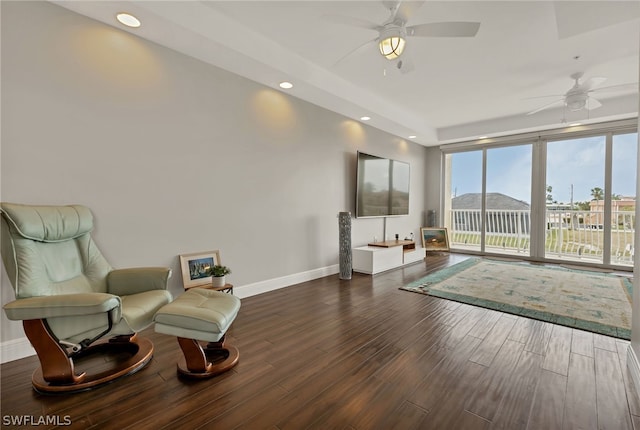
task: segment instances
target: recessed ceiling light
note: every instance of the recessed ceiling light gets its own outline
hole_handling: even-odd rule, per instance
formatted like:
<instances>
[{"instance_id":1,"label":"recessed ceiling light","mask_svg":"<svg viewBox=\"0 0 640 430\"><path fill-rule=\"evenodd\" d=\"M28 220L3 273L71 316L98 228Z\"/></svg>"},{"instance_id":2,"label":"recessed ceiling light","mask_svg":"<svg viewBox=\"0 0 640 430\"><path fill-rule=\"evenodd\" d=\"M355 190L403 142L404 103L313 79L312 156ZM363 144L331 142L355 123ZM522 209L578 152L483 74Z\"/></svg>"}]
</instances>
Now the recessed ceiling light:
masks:
<instances>
[{"instance_id":1,"label":"recessed ceiling light","mask_svg":"<svg viewBox=\"0 0 640 430\"><path fill-rule=\"evenodd\" d=\"M408 138L410 139L414 139L418 136L414 135L409 135Z\"/></svg>"},{"instance_id":2,"label":"recessed ceiling light","mask_svg":"<svg viewBox=\"0 0 640 430\"><path fill-rule=\"evenodd\" d=\"M279 84L280 88L285 89L289 89L293 88L293 84L290 82L284 81Z\"/></svg>"},{"instance_id":3,"label":"recessed ceiling light","mask_svg":"<svg viewBox=\"0 0 640 430\"><path fill-rule=\"evenodd\" d=\"M136 28L141 26L141 22L134 16L128 13L121 12L123 13L117 13L116 17L119 22L129 27Z\"/></svg>"},{"instance_id":4,"label":"recessed ceiling light","mask_svg":"<svg viewBox=\"0 0 640 430\"><path fill-rule=\"evenodd\" d=\"M579 126L583 124L579 122L578 122L574 123L570 123L569 126Z\"/></svg>"},{"instance_id":5,"label":"recessed ceiling light","mask_svg":"<svg viewBox=\"0 0 640 430\"><path fill-rule=\"evenodd\" d=\"M477 139L486 139L489 137L487 136L481 136Z\"/></svg>"},{"instance_id":6,"label":"recessed ceiling light","mask_svg":"<svg viewBox=\"0 0 640 430\"><path fill-rule=\"evenodd\" d=\"M367 116L362 116L360 119L363 121L369 121L371 118Z\"/></svg>"}]
</instances>

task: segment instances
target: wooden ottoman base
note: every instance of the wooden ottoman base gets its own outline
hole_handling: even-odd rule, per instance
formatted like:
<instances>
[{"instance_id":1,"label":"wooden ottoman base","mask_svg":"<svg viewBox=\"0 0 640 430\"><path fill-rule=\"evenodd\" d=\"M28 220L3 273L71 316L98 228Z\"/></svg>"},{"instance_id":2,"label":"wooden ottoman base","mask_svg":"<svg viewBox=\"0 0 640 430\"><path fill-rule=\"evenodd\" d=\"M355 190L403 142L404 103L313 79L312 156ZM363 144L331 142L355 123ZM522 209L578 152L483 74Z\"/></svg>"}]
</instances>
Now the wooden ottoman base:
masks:
<instances>
[{"instance_id":1,"label":"wooden ottoman base","mask_svg":"<svg viewBox=\"0 0 640 430\"><path fill-rule=\"evenodd\" d=\"M185 377L200 379L208 378L227 371L237 364L239 359L239 350L232 346L225 346L225 335L240 309L240 300L231 294L200 288L193 288L177 298L157 311L154 317L156 332L176 336L184 357L178 363L178 374Z\"/></svg>"},{"instance_id":2,"label":"wooden ottoman base","mask_svg":"<svg viewBox=\"0 0 640 430\"><path fill-rule=\"evenodd\" d=\"M237 364L239 359L239 351L235 346L224 346L224 336L219 342L209 342L204 348L198 340L186 338L178 337L178 342L183 352L183 357L178 364L178 374L184 377L190 378L203 379L212 377L225 372L229 370Z\"/></svg>"}]
</instances>

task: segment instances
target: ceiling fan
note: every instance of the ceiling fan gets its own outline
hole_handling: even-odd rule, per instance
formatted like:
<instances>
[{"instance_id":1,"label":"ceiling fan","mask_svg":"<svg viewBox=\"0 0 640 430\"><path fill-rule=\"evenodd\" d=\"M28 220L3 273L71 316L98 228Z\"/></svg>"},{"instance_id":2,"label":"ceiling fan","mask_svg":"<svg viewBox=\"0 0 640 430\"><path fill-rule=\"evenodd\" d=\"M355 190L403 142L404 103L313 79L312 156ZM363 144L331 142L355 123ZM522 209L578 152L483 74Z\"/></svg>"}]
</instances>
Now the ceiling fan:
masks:
<instances>
[{"instance_id":1,"label":"ceiling fan","mask_svg":"<svg viewBox=\"0 0 640 430\"><path fill-rule=\"evenodd\" d=\"M535 98L556 97L557 99L532 111L528 112L527 115L531 115L554 106L562 104L571 111L579 111L583 109L592 110L601 107L603 104L590 94L597 92L614 91L621 91L633 89L637 89L637 83L617 85L597 88L607 80L602 77L593 77L581 83L580 80L583 76L583 72L576 72L569 77L574 80L574 84L564 95L552 95L537 97Z\"/></svg>"},{"instance_id":2,"label":"ceiling fan","mask_svg":"<svg viewBox=\"0 0 640 430\"><path fill-rule=\"evenodd\" d=\"M342 24L378 31L378 36L374 39L368 41L341 58L338 62L351 55L357 51L376 42L381 55L388 60L395 61L396 67L401 71L406 73L412 69L407 62L399 59L403 54L408 38L413 37L475 37L480 27L480 22L438 22L426 23L409 26L407 24L412 14L423 4L425 0L404 2L396 0L397 1L382 1L382 3L390 12L389 18L380 25L356 18L344 16L329 16L331 20Z\"/></svg>"}]
</instances>

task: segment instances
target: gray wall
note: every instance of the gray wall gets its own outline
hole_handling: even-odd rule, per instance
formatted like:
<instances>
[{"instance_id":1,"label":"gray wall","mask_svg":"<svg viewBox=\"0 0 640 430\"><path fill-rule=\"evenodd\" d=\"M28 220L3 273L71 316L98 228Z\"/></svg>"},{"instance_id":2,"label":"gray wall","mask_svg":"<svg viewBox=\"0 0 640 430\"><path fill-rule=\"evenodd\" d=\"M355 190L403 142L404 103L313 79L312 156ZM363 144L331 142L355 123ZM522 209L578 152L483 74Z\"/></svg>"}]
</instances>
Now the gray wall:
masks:
<instances>
[{"instance_id":1,"label":"gray wall","mask_svg":"<svg viewBox=\"0 0 640 430\"><path fill-rule=\"evenodd\" d=\"M176 295L182 288L178 254L220 249L222 262L234 269L229 281L238 287L338 264L338 211L354 211L355 155L358 150L411 162L411 216L388 219L387 234L418 235L424 216L426 149L323 109L48 3L2 1L1 113L2 117L1 200L29 204L85 204L95 213L95 240L113 267L168 266L174 270L170 288ZM383 219L358 219L352 225L354 247L382 236ZM2 342L23 337L21 323L7 321L2 312ZM14 297L3 268L1 289L3 305Z\"/></svg>"}]
</instances>

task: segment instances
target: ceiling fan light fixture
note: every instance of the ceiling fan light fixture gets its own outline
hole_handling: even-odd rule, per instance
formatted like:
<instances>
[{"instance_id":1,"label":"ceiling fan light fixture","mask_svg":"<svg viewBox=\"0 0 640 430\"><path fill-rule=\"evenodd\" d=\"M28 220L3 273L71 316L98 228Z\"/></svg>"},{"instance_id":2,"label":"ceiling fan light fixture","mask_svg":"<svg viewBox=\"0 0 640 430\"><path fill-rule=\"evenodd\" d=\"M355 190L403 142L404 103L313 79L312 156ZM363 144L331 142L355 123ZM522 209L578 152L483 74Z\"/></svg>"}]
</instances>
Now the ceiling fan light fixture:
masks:
<instances>
[{"instance_id":1,"label":"ceiling fan light fixture","mask_svg":"<svg viewBox=\"0 0 640 430\"><path fill-rule=\"evenodd\" d=\"M405 46L406 41L400 34L396 34L383 37L379 41L379 48L380 52L385 58L389 60L393 60L399 57L403 53Z\"/></svg>"},{"instance_id":2,"label":"ceiling fan light fixture","mask_svg":"<svg viewBox=\"0 0 640 430\"><path fill-rule=\"evenodd\" d=\"M578 101L567 102L567 108L572 111L578 111L585 107L585 102L583 101Z\"/></svg>"},{"instance_id":3,"label":"ceiling fan light fixture","mask_svg":"<svg viewBox=\"0 0 640 430\"><path fill-rule=\"evenodd\" d=\"M587 100L587 93L577 93L575 94L568 94L566 97L565 104L567 108L571 111L578 111L584 108L586 104Z\"/></svg>"}]
</instances>

